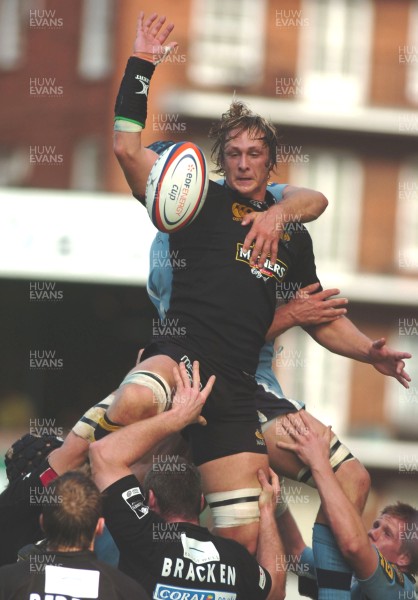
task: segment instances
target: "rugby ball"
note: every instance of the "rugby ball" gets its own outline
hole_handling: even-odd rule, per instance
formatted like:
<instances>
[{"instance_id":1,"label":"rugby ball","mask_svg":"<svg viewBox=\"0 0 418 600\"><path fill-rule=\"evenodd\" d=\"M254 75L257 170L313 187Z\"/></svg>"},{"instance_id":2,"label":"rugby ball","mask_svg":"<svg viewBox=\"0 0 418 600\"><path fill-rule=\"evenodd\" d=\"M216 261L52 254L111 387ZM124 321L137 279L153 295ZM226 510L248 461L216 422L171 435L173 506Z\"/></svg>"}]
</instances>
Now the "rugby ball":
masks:
<instances>
[{"instance_id":1,"label":"rugby ball","mask_svg":"<svg viewBox=\"0 0 418 600\"><path fill-rule=\"evenodd\" d=\"M161 154L153 165L146 184L145 204L151 219L156 228L165 233L173 233L189 225L197 216L201 210L205 201L209 182L205 157L199 147L190 142L181 142L172 145Z\"/></svg>"}]
</instances>

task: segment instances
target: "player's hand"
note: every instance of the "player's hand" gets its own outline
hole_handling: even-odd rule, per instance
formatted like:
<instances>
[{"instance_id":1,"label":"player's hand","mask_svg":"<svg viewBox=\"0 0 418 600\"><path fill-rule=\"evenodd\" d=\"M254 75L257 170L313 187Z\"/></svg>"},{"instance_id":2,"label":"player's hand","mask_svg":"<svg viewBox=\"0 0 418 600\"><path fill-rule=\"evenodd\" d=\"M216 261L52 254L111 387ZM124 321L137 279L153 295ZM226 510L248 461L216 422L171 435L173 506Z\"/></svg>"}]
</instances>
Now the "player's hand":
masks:
<instances>
[{"instance_id":1,"label":"player's hand","mask_svg":"<svg viewBox=\"0 0 418 600\"><path fill-rule=\"evenodd\" d=\"M284 431L293 441L291 442L276 442L277 447L286 450L294 452L303 463L311 467L317 466L318 470L322 466L329 465L329 451L332 434L331 427L326 427L321 435L315 429L315 420L307 413L303 409L297 413L290 413L280 420L280 424Z\"/></svg>"},{"instance_id":2,"label":"player's hand","mask_svg":"<svg viewBox=\"0 0 418 600\"><path fill-rule=\"evenodd\" d=\"M166 16L160 16L159 18L157 13L153 13L144 21L144 12L141 11L138 19L136 36L133 55L155 63L161 62L174 48L178 46L177 42L172 42L165 44L168 37L174 28L174 24L169 23L162 29L163 26L166 21Z\"/></svg>"},{"instance_id":3,"label":"player's hand","mask_svg":"<svg viewBox=\"0 0 418 600\"><path fill-rule=\"evenodd\" d=\"M370 362L377 371L385 375L392 376L398 380L406 389L408 389L411 378L405 370L405 364L404 359L408 359L412 357L411 353L397 351L386 345L386 338L380 338L380 339L373 341L369 353Z\"/></svg>"},{"instance_id":4,"label":"player's hand","mask_svg":"<svg viewBox=\"0 0 418 600\"><path fill-rule=\"evenodd\" d=\"M348 303L348 299L342 297L332 298L340 293L340 289L329 289L316 292L320 283L314 283L298 290L293 298L287 303L287 308L294 319L294 325L304 326L317 325L335 320L347 313L347 309L345 307Z\"/></svg>"},{"instance_id":5,"label":"player's hand","mask_svg":"<svg viewBox=\"0 0 418 600\"><path fill-rule=\"evenodd\" d=\"M193 381L191 384L184 362L173 368L174 377L176 388L172 403L172 411L175 411L178 418L184 421L184 426L194 423L202 425L206 425L206 421L204 417L200 415L202 409L210 393L215 382L215 376L212 375L204 388L200 391L200 380L199 365L198 361L193 361Z\"/></svg>"},{"instance_id":6,"label":"player's hand","mask_svg":"<svg viewBox=\"0 0 418 600\"><path fill-rule=\"evenodd\" d=\"M270 482L267 478L263 470L259 469L257 472L258 479L262 488L259 498L258 504L259 504L260 511L264 508L269 508L274 511L279 498L280 490L279 478L275 472L269 467L269 472Z\"/></svg>"},{"instance_id":7,"label":"player's hand","mask_svg":"<svg viewBox=\"0 0 418 600\"><path fill-rule=\"evenodd\" d=\"M279 240L282 232L277 226L276 212L272 209L276 207L272 207L264 212L253 212L246 214L242 221L242 226L251 225L251 228L244 241L243 251L247 252L254 242L254 246L251 253L250 262L251 266L257 266L262 267L268 256L273 266L277 258Z\"/></svg>"}]
</instances>

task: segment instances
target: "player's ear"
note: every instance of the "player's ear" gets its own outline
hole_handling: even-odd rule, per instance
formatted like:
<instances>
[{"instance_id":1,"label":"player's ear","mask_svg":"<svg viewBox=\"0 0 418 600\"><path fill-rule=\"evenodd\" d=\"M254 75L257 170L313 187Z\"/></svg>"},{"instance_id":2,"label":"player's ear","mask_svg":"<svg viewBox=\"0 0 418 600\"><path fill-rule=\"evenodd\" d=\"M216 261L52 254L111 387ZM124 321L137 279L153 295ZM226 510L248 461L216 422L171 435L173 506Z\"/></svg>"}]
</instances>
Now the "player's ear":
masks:
<instances>
[{"instance_id":1,"label":"player's ear","mask_svg":"<svg viewBox=\"0 0 418 600\"><path fill-rule=\"evenodd\" d=\"M154 511L155 512L159 512L158 500L157 499L153 490L149 488L148 494L148 498L147 503L150 509Z\"/></svg>"},{"instance_id":2,"label":"player's ear","mask_svg":"<svg viewBox=\"0 0 418 600\"><path fill-rule=\"evenodd\" d=\"M411 556L409 552L405 551L400 554L397 559L396 564L400 566L401 567L406 567L410 564L411 560Z\"/></svg>"},{"instance_id":3,"label":"player's ear","mask_svg":"<svg viewBox=\"0 0 418 600\"><path fill-rule=\"evenodd\" d=\"M104 527L105 523L105 519L102 517L101 516L98 520L95 531L95 535L99 536L103 534Z\"/></svg>"},{"instance_id":4,"label":"player's ear","mask_svg":"<svg viewBox=\"0 0 418 600\"><path fill-rule=\"evenodd\" d=\"M200 506L200 514L205 509L207 505L205 497L202 493L201 495Z\"/></svg>"}]
</instances>

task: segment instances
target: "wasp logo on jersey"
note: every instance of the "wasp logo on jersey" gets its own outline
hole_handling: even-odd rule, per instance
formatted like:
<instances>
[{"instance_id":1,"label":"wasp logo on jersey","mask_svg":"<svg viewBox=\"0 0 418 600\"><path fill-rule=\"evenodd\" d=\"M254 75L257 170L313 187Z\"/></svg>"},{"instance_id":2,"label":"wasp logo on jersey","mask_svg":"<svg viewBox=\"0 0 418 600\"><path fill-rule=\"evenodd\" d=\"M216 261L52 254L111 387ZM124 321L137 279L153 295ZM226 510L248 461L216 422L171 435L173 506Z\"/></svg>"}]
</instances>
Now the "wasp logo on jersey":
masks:
<instances>
[{"instance_id":1,"label":"wasp logo on jersey","mask_svg":"<svg viewBox=\"0 0 418 600\"><path fill-rule=\"evenodd\" d=\"M241 204L237 203L239 202L234 202L232 205L232 210L233 220L236 221L242 221L243 218L248 214L254 212L254 211L251 207Z\"/></svg>"},{"instance_id":2,"label":"wasp logo on jersey","mask_svg":"<svg viewBox=\"0 0 418 600\"><path fill-rule=\"evenodd\" d=\"M258 266L251 266L252 274L258 278L262 278L267 282L270 278L274 278L280 282L284 279L288 269L287 265L278 259L277 259L275 264L273 265L268 257L262 267ZM250 264L250 258L253 246L246 252L244 252L242 243L237 243L236 260Z\"/></svg>"},{"instance_id":3,"label":"wasp logo on jersey","mask_svg":"<svg viewBox=\"0 0 418 600\"><path fill-rule=\"evenodd\" d=\"M256 429L255 433L256 441L257 445L264 446L266 445L264 437L262 432L258 429Z\"/></svg>"},{"instance_id":4,"label":"wasp logo on jersey","mask_svg":"<svg viewBox=\"0 0 418 600\"><path fill-rule=\"evenodd\" d=\"M391 583L394 579L399 585L404 586L404 576L395 564L388 562L378 549L377 551L378 553L380 566L386 577Z\"/></svg>"}]
</instances>

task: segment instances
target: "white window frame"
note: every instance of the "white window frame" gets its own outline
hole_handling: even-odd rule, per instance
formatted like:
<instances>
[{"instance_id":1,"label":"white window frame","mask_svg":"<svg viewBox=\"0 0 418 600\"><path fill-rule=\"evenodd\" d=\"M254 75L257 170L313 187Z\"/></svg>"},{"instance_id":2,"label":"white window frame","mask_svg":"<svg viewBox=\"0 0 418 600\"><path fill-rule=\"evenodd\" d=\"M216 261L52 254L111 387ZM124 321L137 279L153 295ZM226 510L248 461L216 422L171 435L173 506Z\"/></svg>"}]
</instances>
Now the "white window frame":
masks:
<instances>
[{"instance_id":1,"label":"white window frame","mask_svg":"<svg viewBox=\"0 0 418 600\"><path fill-rule=\"evenodd\" d=\"M399 311L398 324L398 331L392 333L388 341L390 346L412 354L413 358L405 361L406 369L412 380L409 389L405 389L394 377L385 377L384 408L385 417L390 429L394 430L395 436L398 432L400 436L406 435L416 439L418 430L417 426L418 420L418 363L416 359L418 355L418 335L416 334L418 326L418 319L414 317L406 316L407 310Z\"/></svg>"},{"instance_id":2,"label":"white window frame","mask_svg":"<svg viewBox=\"0 0 418 600\"><path fill-rule=\"evenodd\" d=\"M418 273L418 154L403 164L400 170L398 185L398 198L396 218L396 240L395 247L396 249L395 262L401 272L408 271Z\"/></svg>"},{"instance_id":3,"label":"white window frame","mask_svg":"<svg viewBox=\"0 0 418 600\"><path fill-rule=\"evenodd\" d=\"M17 68L20 64L23 56L25 39L22 14L27 3L25 0L0 0L0 69L5 71Z\"/></svg>"},{"instance_id":4,"label":"white window frame","mask_svg":"<svg viewBox=\"0 0 418 600\"><path fill-rule=\"evenodd\" d=\"M75 146L73 154L73 158L70 188L74 189L90 191L96 191L104 188L102 164L101 147L99 140L95 137L87 137L79 140Z\"/></svg>"},{"instance_id":5,"label":"white window frame","mask_svg":"<svg viewBox=\"0 0 418 600\"><path fill-rule=\"evenodd\" d=\"M267 6L266 0L194 0L192 5L190 30L192 37L190 43L190 59L188 63L188 76L194 82L202 86L235 85L243 86L256 84L261 78L263 73L265 40L266 12Z\"/></svg>"},{"instance_id":6,"label":"white window frame","mask_svg":"<svg viewBox=\"0 0 418 600\"><path fill-rule=\"evenodd\" d=\"M406 78L406 96L408 100L417 104L418 104L418 0L414 0L411 4L410 9L408 39L408 46L411 51L406 54L405 60L408 60Z\"/></svg>"},{"instance_id":7,"label":"white window frame","mask_svg":"<svg viewBox=\"0 0 418 600\"><path fill-rule=\"evenodd\" d=\"M305 224L312 236L315 257L319 275L325 271L335 271L351 273L356 271L358 262L361 217L362 209L363 169L361 161L353 154L335 149L306 148L306 154L309 158L308 162L296 163L291 163L290 180L299 186L320 190L329 199L329 204L324 214L317 221Z\"/></svg>"},{"instance_id":8,"label":"white window frame","mask_svg":"<svg viewBox=\"0 0 418 600\"><path fill-rule=\"evenodd\" d=\"M14 148L6 147L0 147L0 186L4 186L23 185L30 175L33 169L33 165L30 163L27 148L19 147Z\"/></svg>"},{"instance_id":9,"label":"white window frame","mask_svg":"<svg viewBox=\"0 0 418 600\"><path fill-rule=\"evenodd\" d=\"M361 105L366 103L369 91L369 79L371 55L371 44L373 32L373 5L371 0L303 0L302 9L309 23L309 27L300 27L300 49L298 70L303 83L302 88L301 99L325 107L337 104L340 108Z\"/></svg>"},{"instance_id":10,"label":"white window frame","mask_svg":"<svg viewBox=\"0 0 418 600\"><path fill-rule=\"evenodd\" d=\"M326 425L332 425L334 429L340 436L347 432L350 405L352 361L329 351L317 344L302 328L294 327L281 336L276 345L276 350L273 361L273 367L277 374L278 379L287 397L306 403L306 409ZM276 351L283 347L280 353Z\"/></svg>"},{"instance_id":11,"label":"white window frame","mask_svg":"<svg viewBox=\"0 0 418 600\"><path fill-rule=\"evenodd\" d=\"M91 80L98 80L107 77L111 72L113 63L112 59L113 55L113 45L114 33L113 20L115 12L114 0L84 0L81 19L81 32L78 69L81 76L86 79Z\"/></svg>"}]
</instances>

